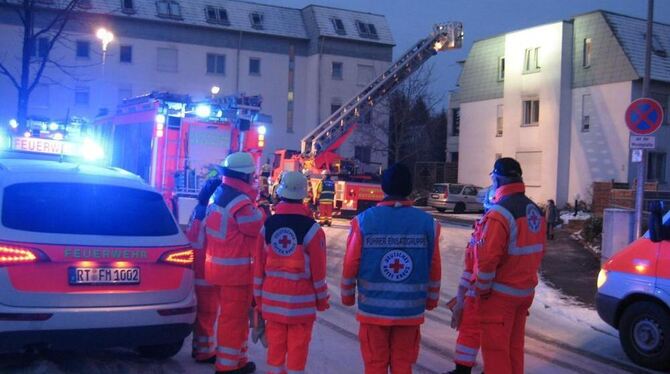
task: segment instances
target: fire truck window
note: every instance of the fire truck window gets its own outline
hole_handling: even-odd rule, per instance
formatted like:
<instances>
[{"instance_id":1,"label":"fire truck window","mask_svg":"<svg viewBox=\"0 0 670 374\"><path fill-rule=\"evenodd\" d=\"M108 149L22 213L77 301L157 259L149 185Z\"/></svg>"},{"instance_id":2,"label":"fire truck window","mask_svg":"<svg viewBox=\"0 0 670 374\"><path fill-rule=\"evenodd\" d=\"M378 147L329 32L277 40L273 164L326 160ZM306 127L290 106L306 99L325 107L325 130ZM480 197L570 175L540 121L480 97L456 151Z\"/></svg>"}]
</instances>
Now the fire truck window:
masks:
<instances>
[{"instance_id":1,"label":"fire truck window","mask_svg":"<svg viewBox=\"0 0 670 374\"><path fill-rule=\"evenodd\" d=\"M82 183L19 183L8 186L4 191L2 211L2 225L11 229L34 232L85 235L128 236L165 236L177 234L178 229L161 195L155 192L117 186Z\"/></svg>"}]
</instances>

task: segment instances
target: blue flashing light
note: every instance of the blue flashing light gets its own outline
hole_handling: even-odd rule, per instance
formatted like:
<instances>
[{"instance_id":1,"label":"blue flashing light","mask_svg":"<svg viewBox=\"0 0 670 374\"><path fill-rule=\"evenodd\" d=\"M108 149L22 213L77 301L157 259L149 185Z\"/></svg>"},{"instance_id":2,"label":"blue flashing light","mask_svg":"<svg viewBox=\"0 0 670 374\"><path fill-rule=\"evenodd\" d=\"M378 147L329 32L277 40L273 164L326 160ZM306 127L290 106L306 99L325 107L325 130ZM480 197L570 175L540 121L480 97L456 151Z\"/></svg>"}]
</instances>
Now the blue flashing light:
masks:
<instances>
[{"instance_id":1,"label":"blue flashing light","mask_svg":"<svg viewBox=\"0 0 670 374\"><path fill-rule=\"evenodd\" d=\"M196 106L195 112L198 117L207 118L211 115L211 107L208 105L204 104L200 104Z\"/></svg>"},{"instance_id":2,"label":"blue flashing light","mask_svg":"<svg viewBox=\"0 0 670 374\"><path fill-rule=\"evenodd\" d=\"M59 125L55 122L51 122L48 126L48 127L50 131L54 131L58 129L59 127Z\"/></svg>"},{"instance_id":3,"label":"blue flashing light","mask_svg":"<svg viewBox=\"0 0 670 374\"><path fill-rule=\"evenodd\" d=\"M267 128L264 126L262 125L257 128L257 130L259 135L265 135L267 131Z\"/></svg>"},{"instance_id":4,"label":"blue flashing light","mask_svg":"<svg viewBox=\"0 0 670 374\"><path fill-rule=\"evenodd\" d=\"M88 161L98 161L104 157L104 152L102 147L91 139L86 138L81 146L81 156Z\"/></svg>"},{"instance_id":5,"label":"blue flashing light","mask_svg":"<svg viewBox=\"0 0 670 374\"><path fill-rule=\"evenodd\" d=\"M12 129L16 129L18 127L18 123L16 119L11 119L10 118L9 125Z\"/></svg>"},{"instance_id":6,"label":"blue flashing light","mask_svg":"<svg viewBox=\"0 0 670 374\"><path fill-rule=\"evenodd\" d=\"M166 116L163 114L157 114L155 118L155 122L158 124L165 124L166 120Z\"/></svg>"}]
</instances>

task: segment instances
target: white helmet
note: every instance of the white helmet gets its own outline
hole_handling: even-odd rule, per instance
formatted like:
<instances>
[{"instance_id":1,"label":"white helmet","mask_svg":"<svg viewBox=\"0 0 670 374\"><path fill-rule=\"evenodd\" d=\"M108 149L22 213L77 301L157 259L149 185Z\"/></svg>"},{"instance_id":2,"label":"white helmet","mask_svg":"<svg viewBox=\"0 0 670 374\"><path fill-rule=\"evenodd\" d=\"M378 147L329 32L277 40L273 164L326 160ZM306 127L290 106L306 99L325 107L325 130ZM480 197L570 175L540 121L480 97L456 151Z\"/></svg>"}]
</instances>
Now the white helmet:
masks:
<instances>
[{"instance_id":1,"label":"white helmet","mask_svg":"<svg viewBox=\"0 0 670 374\"><path fill-rule=\"evenodd\" d=\"M299 172L293 171L283 173L277 190L277 194L281 197L293 200L303 200L307 195L307 178Z\"/></svg>"},{"instance_id":2,"label":"white helmet","mask_svg":"<svg viewBox=\"0 0 670 374\"><path fill-rule=\"evenodd\" d=\"M252 174L256 170L256 166L253 158L250 153L244 152L236 152L227 156L222 163L223 167L233 171L245 174Z\"/></svg>"}]
</instances>

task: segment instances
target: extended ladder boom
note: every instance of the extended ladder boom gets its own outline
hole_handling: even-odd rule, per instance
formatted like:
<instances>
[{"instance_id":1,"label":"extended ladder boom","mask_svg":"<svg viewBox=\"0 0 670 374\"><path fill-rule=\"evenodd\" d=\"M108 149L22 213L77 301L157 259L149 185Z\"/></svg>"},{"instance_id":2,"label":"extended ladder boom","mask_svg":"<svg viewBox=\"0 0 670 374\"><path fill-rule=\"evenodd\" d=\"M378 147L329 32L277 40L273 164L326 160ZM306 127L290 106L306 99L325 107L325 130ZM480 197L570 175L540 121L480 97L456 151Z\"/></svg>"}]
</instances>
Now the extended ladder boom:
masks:
<instances>
[{"instance_id":1,"label":"extended ladder boom","mask_svg":"<svg viewBox=\"0 0 670 374\"><path fill-rule=\"evenodd\" d=\"M419 41L384 72L358 94L332 114L301 140L301 153L307 157L315 157L327 149L348 132L355 123L380 100L392 91L431 57L440 51L458 48L462 46L463 33L462 22L450 22L448 23L435 25L432 33L426 38Z\"/></svg>"}]
</instances>

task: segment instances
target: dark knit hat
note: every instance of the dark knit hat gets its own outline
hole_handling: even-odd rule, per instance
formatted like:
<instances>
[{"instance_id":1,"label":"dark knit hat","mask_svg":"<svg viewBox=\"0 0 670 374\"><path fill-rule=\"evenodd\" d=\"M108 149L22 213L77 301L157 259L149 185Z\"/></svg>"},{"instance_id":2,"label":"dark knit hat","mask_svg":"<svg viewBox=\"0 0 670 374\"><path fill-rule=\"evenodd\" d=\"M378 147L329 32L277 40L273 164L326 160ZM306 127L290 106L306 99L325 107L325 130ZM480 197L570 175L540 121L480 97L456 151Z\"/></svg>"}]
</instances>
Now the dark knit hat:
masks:
<instances>
[{"instance_id":1,"label":"dark knit hat","mask_svg":"<svg viewBox=\"0 0 670 374\"><path fill-rule=\"evenodd\" d=\"M507 157L496 160L492 173L501 176L511 178L520 178L522 175L522 170L520 164L513 158Z\"/></svg>"},{"instance_id":2,"label":"dark knit hat","mask_svg":"<svg viewBox=\"0 0 670 374\"><path fill-rule=\"evenodd\" d=\"M384 171L382 177L382 189L385 194L391 196L398 196L405 197L411 194L413 188L412 181L412 176L408 167L401 164L394 164Z\"/></svg>"}]
</instances>

